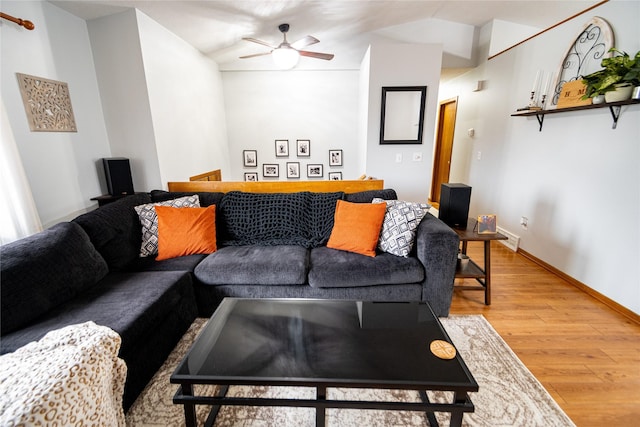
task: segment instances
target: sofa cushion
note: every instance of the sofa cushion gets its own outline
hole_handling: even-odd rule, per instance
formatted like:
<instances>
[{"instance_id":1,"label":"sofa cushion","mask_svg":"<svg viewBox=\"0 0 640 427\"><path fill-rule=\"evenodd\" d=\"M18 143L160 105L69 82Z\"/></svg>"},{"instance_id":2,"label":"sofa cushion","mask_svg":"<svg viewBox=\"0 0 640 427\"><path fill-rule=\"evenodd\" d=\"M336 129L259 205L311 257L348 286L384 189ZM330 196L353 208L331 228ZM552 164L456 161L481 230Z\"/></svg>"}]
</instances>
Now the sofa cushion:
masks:
<instances>
[{"instance_id":1,"label":"sofa cushion","mask_svg":"<svg viewBox=\"0 0 640 427\"><path fill-rule=\"evenodd\" d=\"M108 273L107 264L91 243L89 237L78 224L65 221L39 233L2 246L0 250L1 286L1 327L2 335L25 326L39 317L94 285Z\"/></svg>"},{"instance_id":2,"label":"sofa cushion","mask_svg":"<svg viewBox=\"0 0 640 427\"><path fill-rule=\"evenodd\" d=\"M195 268L208 254L194 254L159 261L152 257L146 257L138 258L127 266L127 271L182 271L193 272Z\"/></svg>"},{"instance_id":3,"label":"sofa cushion","mask_svg":"<svg viewBox=\"0 0 640 427\"><path fill-rule=\"evenodd\" d=\"M217 235L225 235L224 225L219 214L219 205L225 193L221 192L172 192L161 190L152 190L150 194L152 202L160 202L174 199L187 196L194 195L198 196L201 207L207 207L212 205L216 205L216 225Z\"/></svg>"},{"instance_id":4,"label":"sofa cushion","mask_svg":"<svg viewBox=\"0 0 640 427\"><path fill-rule=\"evenodd\" d=\"M161 190L152 190L150 193L152 203L171 200L182 197L196 195L198 196L201 207L207 207L211 205L218 205L225 193L219 192L172 192Z\"/></svg>"},{"instance_id":5,"label":"sofa cushion","mask_svg":"<svg viewBox=\"0 0 640 427\"><path fill-rule=\"evenodd\" d=\"M150 202L150 197L147 193L143 193L125 197L101 207L95 210L79 216L72 221L80 225L85 231L98 251L103 257L111 270L120 270L139 256L141 237L141 225L133 207Z\"/></svg>"},{"instance_id":6,"label":"sofa cushion","mask_svg":"<svg viewBox=\"0 0 640 427\"><path fill-rule=\"evenodd\" d=\"M13 351L29 342L41 339L48 331L60 328L68 325L92 321L99 325L107 326L117 332L122 337L121 358L127 359L127 354L135 353L139 341L162 321L185 298L189 298L194 303L192 284L189 274L185 272L139 272L135 273L110 273L95 286L48 313L29 326L2 337L2 353Z\"/></svg>"},{"instance_id":7,"label":"sofa cushion","mask_svg":"<svg viewBox=\"0 0 640 427\"><path fill-rule=\"evenodd\" d=\"M334 226L326 247L353 252L372 257L376 257L376 248L386 209L386 205L378 204L352 203L340 200L337 204L335 211L335 219Z\"/></svg>"},{"instance_id":8,"label":"sofa cushion","mask_svg":"<svg viewBox=\"0 0 640 427\"><path fill-rule=\"evenodd\" d=\"M158 251L158 221L155 206L182 207L200 207L198 195L192 195L166 201L146 204L135 206L135 210L138 215L141 226L141 233L140 256L143 257L156 255Z\"/></svg>"},{"instance_id":9,"label":"sofa cushion","mask_svg":"<svg viewBox=\"0 0 640 427\"><path fill-rule=\"evenodd\" d=\"M216 251L215 205L204 208L179 208L164 206L156 206L156 210L158 222L158 253L157 260L162 260L195 254L209 254Z\"/></svg>"},{"instance_id":10,"label":"sofa cushion","mask_svg":"<svg viewBox=\"0 0 640 427\"><path fill-rule=\"evenodd\" d=\"M230 246L221 248L206 257L196 268L194 273L198 280L209 285L221 285L225 284L238 285L252 284L257 285L293 285L304 284L306 280L308 267L308 250L302 246L294 245L266 246L256 245L249 245L245 246Z\"/></svg>"},{"instance_id":11,"label":"sofa cushion","mask_svg":"<svg viewBox=\"0 0 640 427\"><path fill-rule=\"evenodd\" d=\"M386 203L386 211L378 244L378 248L383 251L399 256L408 257L412 250L414 243L416 231L421 221L430 209L430 205L396 200L390 200L386 201L378 198L374 198L372 203Z\"/></svg>"},{"instance_id":12,"label":"sofa cushion","mask_svg":"<svg viewBox=\"0 0 640 427\"><path fill-rule=\"evenodd\" d=\"M353 193L348 193L344 194L343 200L350 202L357 203L371 203L374 198L380 198L386 200L393 200L397 199L397 195L394 189L383 189L381 190L370 190Z\"/></svg>"},{"instance_id":13,"label":"sofa cushion","mask_svg":"<svg viewBox=\"0 0 640 427\"><path fill-rule=\"evenodd\" d=\"M404 258L386 253L382 253L375 257L369 257L354 253L323 247L311 249L310 256L310 265L308 280L310 286L320 288L345 287L354 287L389 284L401 284L420 283L424 278L424 270L419 260L415 258Z\"/></svg>"}]
</instances>

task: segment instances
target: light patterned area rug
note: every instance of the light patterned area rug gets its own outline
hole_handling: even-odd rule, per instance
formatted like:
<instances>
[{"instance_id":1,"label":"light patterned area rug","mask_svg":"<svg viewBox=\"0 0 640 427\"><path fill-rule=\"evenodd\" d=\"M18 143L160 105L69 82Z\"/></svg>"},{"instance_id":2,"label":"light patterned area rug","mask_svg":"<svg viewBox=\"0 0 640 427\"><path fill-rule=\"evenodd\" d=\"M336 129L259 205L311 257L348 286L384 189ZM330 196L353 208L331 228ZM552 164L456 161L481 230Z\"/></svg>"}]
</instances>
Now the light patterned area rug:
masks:
<instances>
[{"instance_id":1,"label":"light patterned area rug","mask_svg":"<svg viewBox=\"0 0 640 427\"><path fill-rule=\"evenodd\" d=\"M575 426L542 386L517 357L482 315L468 316L452 316L440 320L480 386L479 392L470 394L475 407L474 413L464 415L463 426ZM197 319L128 412L126 418L127 426L184 426L183 406L172 404L172 398L178 387L168 382L170 376L207 320ZM252 427L281 426L310 427L315 425L315 410L311 408L247 407L223 407L217 417L215 426L231 426ZM426 416L419 412L336 409L328 409L326 413L327 425L341 427L364 426L429 426ZM399 391L360 389L330 389L327 390L327 399L405 401L420 402L419 394L414 391ZM304 387L285 387L241 386L229 388L228 396L242 396L314 399L315 389ZM453 397L447 392L429 393L431 401L449 401ZM203 423L210 408L203 406L198 406L199 426ZM439 425L448 425L448 414L436 413ZM196 393L201 393L202 389L196 388Z\"/></svg>"}]
</instances>

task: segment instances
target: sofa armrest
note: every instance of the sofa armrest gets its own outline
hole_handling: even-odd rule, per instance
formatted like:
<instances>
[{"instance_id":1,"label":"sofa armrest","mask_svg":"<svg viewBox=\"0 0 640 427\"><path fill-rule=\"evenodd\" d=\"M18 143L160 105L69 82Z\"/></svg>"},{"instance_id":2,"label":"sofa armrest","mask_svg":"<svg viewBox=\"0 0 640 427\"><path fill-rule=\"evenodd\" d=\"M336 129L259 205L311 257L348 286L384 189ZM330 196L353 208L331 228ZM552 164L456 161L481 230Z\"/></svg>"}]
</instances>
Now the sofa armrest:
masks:
<instances>
[{"instance_id":1,"label":"sofa armrest","mask_svg":"<svg viewBox=\"0 0 640 427\"><path fill-rule=\"evenodd\" d=\"M423 289L422 300L428 302L437 316L448 316L452 298L459 242L459 237L449 226L431 214L427 214L420 223L416 235L415 248L417 257L423 265L425 270L425 278L422 283Z\"/></svg>"}]
</instances>

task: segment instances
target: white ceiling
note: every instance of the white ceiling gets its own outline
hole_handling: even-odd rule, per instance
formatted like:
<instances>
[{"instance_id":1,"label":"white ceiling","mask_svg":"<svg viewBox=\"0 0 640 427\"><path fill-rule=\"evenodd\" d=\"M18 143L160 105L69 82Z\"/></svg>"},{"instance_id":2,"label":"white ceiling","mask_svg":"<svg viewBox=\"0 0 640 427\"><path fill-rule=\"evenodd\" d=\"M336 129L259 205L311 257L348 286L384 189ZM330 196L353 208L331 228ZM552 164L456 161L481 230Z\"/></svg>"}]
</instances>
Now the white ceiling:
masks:
<instances>
[{"instance_id":1,"label":"white ceiling","mask_svg":"<svg viewBox=\"0 0 640 427\"><path fill-rule=\"evenodd\" d=\"M461 1L453 0L210 0L184 1L166 0L144 1L61 0L50 2L83 19L90 20L136 8L217 62L222 70L273 69L269 56L240 60L239 56L269 51L268 47L242 40L243 36L257 38L276 46L283 40L277 26L283 22L292 25L287 39L292 42L309 34L319 39L320 43L308 47L307 50L334 53L335 57L331 62L302 57L298 68L311 69L351 69L358 68L369 43L377 39L422 43L443 43L445 54L442 67L463 67L473 59L457 52L447 56L450 45L478 43L468 35L494 19L531 27L532 33L547 28L600 2L599 0L520 0L498 1L474 0Z\"/></svg>"}]
</instances>

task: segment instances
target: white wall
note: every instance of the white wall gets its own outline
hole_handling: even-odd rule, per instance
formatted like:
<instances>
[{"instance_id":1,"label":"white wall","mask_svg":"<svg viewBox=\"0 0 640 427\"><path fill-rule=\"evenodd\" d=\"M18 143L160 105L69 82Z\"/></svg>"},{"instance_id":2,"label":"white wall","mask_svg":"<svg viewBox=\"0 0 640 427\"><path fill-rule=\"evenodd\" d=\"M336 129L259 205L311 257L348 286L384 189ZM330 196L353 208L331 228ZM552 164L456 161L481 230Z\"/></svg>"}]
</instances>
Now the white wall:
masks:
<instances>
[{"instance_id":1,"label":"white wall","mask_svg":"<svg viewBox=\"0 0 640 427\"><path fill-rule=\"evenodd\" d=\"M442 44L442 58L443 66L447 68L469 68L477 65L476 43L477 31L475 26L437 19L425 19L388 27L375 31L375 34L385 36L391 41L398 43L423 44ZM512 36L509 40L513 40Z\"/></svg>"},{"instance_id":2,"label":"white wall","mask_svg":"<svg viewBox=\"0 0 640 427\"><path fill-rule=\"evenodd\" d=\"M27 18L35 23L35 30L29 31L4 19L0 25L1 43L1 75L2 97L43 226L47 227L83 212L95 204L89 198L102 194L99 178L103 171L99 159L111 155L104 121L87 28L84 21L46 2L2 1L2 11L12 15ZM68 84L77 127L77 133L57 132L30 132L16 77L16 72L62 81Z\"/></svg>"},{"instance_id":3,"label":"white wall","mask_svg":"<svg viewBox=\"0 0 640 427\"><path fill-rule=\"evenodd\" d=\"M369 113L370 95L369 91L370 69L370 52L371 48L369 47L366 52L360 66L359 84L358 127L358 146L360 170L366 171L367 147Z\"/></svg>"},{"instance_id":4,"label":"white wall","mask_svg":"<svg viewBox=\"0 0 640 427\"><path fill-rule=\"evenodd\" d=\"M139 11L133 9L88 22L100 88L113 155L130 158L135 191L147 191L167 187L167 181L185 181L191 176L215 169L229 169L224 108L220 75L216 64L175 35Z\"/></svg>"},{"instance_id":5,"label":"white wall","mask_svg":"<svg viewBox=\"0 0 640 427\"><path fill-rule=\"evenodd\" d=\"M244 172L258 172L260 181L264 181L261 168L264 163L275 163L280 165L280 177L265 179L287 181L285 168L286 162L300 162L301 180L307 180L306 164L324 164L324 180L328 179L328 172L342 172L343 179L355 179L364 172L360 167L357 138L359 74L357 70L335 71L291 71L242 72L222 72L231 168L231 176L224 180L244 180ZM258 150L258 168L243 168L242 150ZM275 158L275 139L289 139L289 158ZM311 141L310 157L296 157L296 139L307 139ZM329 149L343 149L343 167L329 167Z\"/></svg>"},{"instance_id":6,"label":"white wall","mask_svg":"<svg viewBox=\"0 0 640 427\"><path fill-rule=\"evenodd\" d=\"M490 22L491 34L491 45L488 52L488 56L492 56L536 34L542 30L540 28L518 24L497 19Z\"/></svg>"},{"instance_id":7,"label":"white wall","mask_svg":"<svg viewBox=\"0 0 640 427\"><path fill-rule=\"evenodd\" d=\"M611 130L612 118L608 108L563 113L546 116L541 133L535 118L509 117L516 108L527 104L529 91L537 70L555 71L565 51L591 16L601 16L613 26L618 47L632 54L640 50L640 30L636 22L640 13L640 3L614 1L568 22L483 64L471 72L441 87L441 98L459 97L454 147L467 153L460 162L456 150L451 176L465 176L459 171L468 163L467 183L473 187L470 214L497 213L500 226L520 235L523 249L631 310L640 314L640 145L640 106L624 107L616 130ZM486 80L485 90L473 94L470 89L476 80ZM529 219L528 230L523 230L518 223L522 215ZM465 135L469 127L475 127L476 135L472 140Z\"/></svg>"},{"instance_id":8,"label":"white wall","mask_svg":"<svg viewBox=\"0 0 640 427\"><path fill-rule=\"evenodd\" d=\"M218 168L229 169L221 79L216 64L147 17L134 10L87 22L68 13L47 2L18 2L4 1L3 12L33 20L37 28L32 32L7 21L0 23L2 65L1 70L2 96L42 223L45 227L70 219L96 206L90 198L107 192L101 158L119 156L130 157L135 190L142 191L165 187L168 180L186 180L188 176ZM45 132L30 132L17 82L16 72L68 82L78 133Z\"/></svg>"},{"instance_id":9,"label":"white wall","mask_svg":"<svg viewBox=\"0 0 640 427\"><path fill-rule=\"evenodd\" d=\"M426 203L429 194L432 176L433 148L437 110L438 92L442 55L442 45L413 44L375 43L370 46L369 83L369 107L366 133L367 147L367 174L385 180L385 187L395 189L400 199ZM422 144L379 144L381 105L381 90L382 86L427 86L427 95ZM412 159L414 153L421 153L422 161L415 163ZM402 155L402 162L396 162L397 154Z\"/></svg>"},{"instance_id":10,"label":"white wall","mask_svg":"<svg viewBox=\"0 0 640 427\"><path fill-rule=\"evenodd\" d=\"M161 186L165 188L168 181L185 181L191 176L215 169L222 169L223 177L230 172L221 77L216 63L141 12L137 11L137 17L142 55L160 172Z\"/></svg>"},{"instance_id":11,"label":"white wall","mask_svg":"<svg viewBox=\"0 0 640 427\"><path fill-rule=\"evenodd\" d=\"M154 131L144 66L141 49L136 10L132 9L124 12L89 21L88 26L104 112L113 157L125 157L130 159L132 177L135 191L147 191L163 187L155 141L156 136Z\"/></svg>"}]
</instances>

